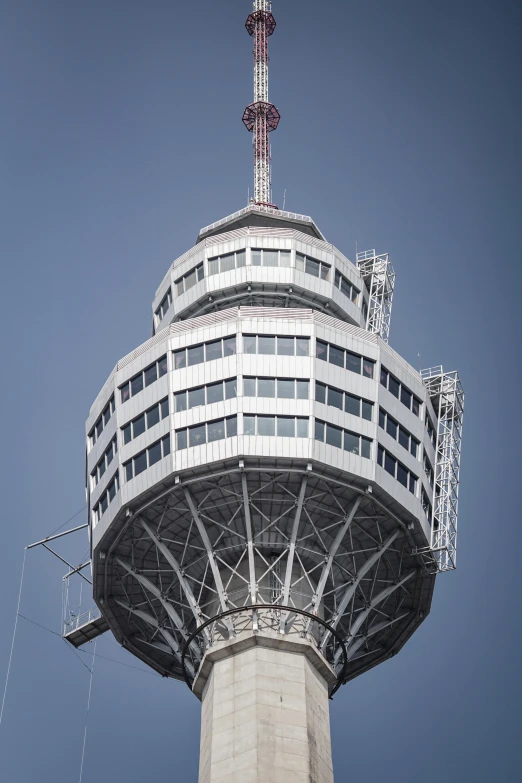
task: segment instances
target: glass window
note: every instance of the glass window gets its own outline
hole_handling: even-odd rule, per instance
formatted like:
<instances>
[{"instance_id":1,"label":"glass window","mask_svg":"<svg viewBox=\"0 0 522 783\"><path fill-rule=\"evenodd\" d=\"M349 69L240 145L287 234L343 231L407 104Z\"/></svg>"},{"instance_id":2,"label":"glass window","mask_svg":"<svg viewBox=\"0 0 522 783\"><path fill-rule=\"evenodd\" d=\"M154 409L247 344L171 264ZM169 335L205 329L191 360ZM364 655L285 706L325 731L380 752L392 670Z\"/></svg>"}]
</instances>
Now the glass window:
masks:
<instances>
[{"instance_id":1,"label":"glass window","mask_svg":"<svg viewBox=\"0 0 522 783\"><path fill-rule=\"evenodd\" d=\"M361 456L364 458L371 459L371 440L361 435Z\"/></svg>"},{"instance_id":2,"label":"glass window","mask_svg":"<svg viewBox=\"0 0 522 783\"><path fill-rule=\"evenodd\" d=\"M178 296L182 295L184 291L184 282L182 277L181 279L175 282L177 295Z\"/></svg>"},{"instance_id":3,"label":"glass window","mask_svg":"<svg viewBox=\"0 0 522 783\"><path fill-rule=\"evenodd\" d=\"M163 454L164 457L170 454L170 433L168 434L162 438Z\"/></svg>"},{"instance_id":4,"label":"glass window","mask_svg":"<svg viewBox=\"0 0 522 783\"><path fill-rule=\"evenodd\" d=\"M346 353L346 369L359 374L361 373L361 357L348 351Z\"/></svg>"},{"instance_id":5,"label":"glass window","mask_svg":"<svg viewBox=\"0 0 522 783\"><path fill-rule=\"evenodd\" d=\"M295 421L294 417L283 417L279 416L281 417L277 417L277 435L284 437L295 437Z\"/></svg>"},{"instance_id":6,"label":"glass window","mask_svg":"<svg viewBox=\"0 0 522 783\"><path fill-rule=\"evenodd\" d=\"M210 361L222 358L222 340L217 340L206 343L205 348L205 355L206 361ZM189 358L189 365L190 363L190 356ZM203 358L200 360L203 361Z\"/></svg>"},{"instance_id":7,"label":"glass window","mask_svg":"<svg viewBox=\"0 0 522 783\"><path fill-rule=\"evenodd\" d=\"M167 356L165 355L158 360L158 373L159 377L161 377L167 373L168 367Z\"/></svg>"},{"instance_id":8,"label":"glass window","mask_svg":"<svg viewBox=\"0 0 522 783\"><path fill-rule=\"evenodd\" d=\"M278 267L278 250L266 250L266 248L263 252L263 265L267 267Z\"/></svg>"},{"instance_id":9,"label":"glass window","mask_svg":"<svg viewBox=\"0 0 522 783\"><path fill-rule=\"evenodd\" d=\"M296 356L309 356L309 338L305 337L296 337Z\"/></svg>"},{"instance_id":10,"label":"glass window","mask_svg":"<svg viewBox=\"0 0 522 783\"><path fill-rule=\"evenodd\" d=\"M106 470L106 466L105 459L102 459L102 460L99 464L98 470L99 474L99 478L101 479L101 478L104 474Z\"/></svg>"},{"instance_id":11,"label":"glass window","mask_svg":"<svg viewBox=\"0 0 522 783\"><path fill-rule=\"evenodd\" d=\"M259 249L252 249L251 252L251 261L252 265L259 266L261 266L261 250Z\"/></svg>"},{"instance_id":12,"label":"glass window","mask_svg":"<svg viewBox=\"0 0 522 783\"><path fill-rule=\"evenodd\" d=\"M187 291L196 284L196 270L193 270L186 275L185 275L184 279L184 283L185 291Z\"/></svg>"},{"instance_id":13,"label":"glass window","mask_svg":"<svg viewBox=\"0 0 522 783\"><path fill-rule=\"evenodd\" d=\"M409 409L411 409L411 403L412 395L410 391L403 386L401 386L400 399L403 404Z\"/></svg>"},{"instance_id":14,"label":"glass window","mask_svg":"<svg viewBox=\"0 0 522 783\"><path fill-rule=\"evenodd\" d=\"M108 502L107 493L104 493L104 494L101 501L101 512L102 516L103 514L106 510L108 506Z\"/></svg>"},{"instance_id":15,"label":"glass window","mask_svg":"<svg viewBox=\"0 0 522 783\"><path fill-rule=\"evenodd\" d=\"M315 422L315 428L314 435L315 439L324 442L324 434L325 426L324 422L322 422L316 419Z\"/></svg>"},{"instance_id":16,"label":"glass window","mask_svg":"<svg viewBox=\"0 0 522 783\"><path fill-rule=\"evenodd\" d=\"M237 397L237 378L236 378L226 380L224 385L225 387L225 399L231 399Z\"/></svg>"},{"instance_id":17,"label":"glass window","mask_svg":"<svg viewBox=\"0 0 522 783\"><path fill-rule=\"evenodd\" d=\"M196 267L197 279L199 281L201 281L204 277L204 267L202 263Z\"/></svg>"},{"instance_id":18,"label":"glass window","mask_svg":"<svg viewBox=\"0 0 522 783\"><path fill-rule=\"evenodd\" d=\"M411 436L410 445L410 451L412 455L416 458L417 458L418 450L419 443L412 437Z\"/></svg>"},{"instance_id":19,"label":"glass window","mask_svg":"<svg viewBox=\"0 0 522 783\"><path fill-rule=\"evenodd\" d=\"M187 429L176 430L176 445L177 449L183 449L187 448Z\"/></svg>"},{"instance_id":20,"label":"glass window","mask_svg":"<svg viewBox=\"0 0 522 783\"><path fill-rule=\"evenodd\" d=\"M360 292L354 287L352 287L351 294L351 299L353 303L356 303L357 301L358 296Z\"/></svg>"},{"instance_id":21,"label":"glass window","mask_svg":"<svg viewBox=\"0 0 522 783\"><path fill-rule=\"evenodd\" d=\"M399 462L397 465L397 479L404 487L408 488L408 472L406 468Z\"/></svg>"},{"instance_id":22,"label":"glass window","mask_svg":"<svg viewBox=\"0 0 522 783\"><path fill-rule=\"evenodd\" d=\"M160 402L161 418L162 419L163 419L168 416L169 412L169 402L168 398L166 398Z\"/></svg>"},{"instance_id":23,"label":"glass window","mask_svg":"<svg viewBox=\"0 0 522 783\"><path fill-rule=\"evenodd\" d=\"M257 351L256 346L256 335L243 335L244 352L248 354L256 354Z\"/></svg>"},{"instance_id":24,"label":"glass window","mask_svg":"<svg viewBox=\"0 0 522 783\"><path fill-rule=\"evenodd\" d=\"M189 409L195 407L205 405L205 387L202 386L197 388L188 390L188 405Z\"/></svg>"},{"instance_id":25,"label":"glass window","mask_svg":"<svg viewBox=\"0 0 522 783\"><path fill-rule=\"evenodd\" d=\"M244 396L255 397L256 395L256 378L250 378L244 377L243 382Z\"/></svg>"},{"instance_id":26,"label":"glass window","mask_svg":"<svg viewBox=\"0 0 522 783\"><path fill-rule=\"evenodd\" d=\"M207 404L210 404L224 400L224 394L223 383L221 380L220 382L208 385L206 388L207 394Z\"/></svg>"},{"instance_id":27,"label":"glass window","mask_svg":"<svg viewBox=\"0 0 522 783\"><path fill-rule=\"evenodd\" d=\"M110 465L114 456L115 452L114 448L114 444L112 441L106 453L107 455L107 465Z\"/></svg>"},{"instance_id":28,"label":"glass window","mask_svg":"<svg viewBox=\"0 0 522 783\"><path fill-rule=\"evenodd\" d=\"M258 335L258 353L268 355L275 355L275 337L263 335Z\"/></svg>"},{"instance_id":29,"label":"glass window","mask_svg":"<svg viewBox=\"0 0 522 783\"><path fill-rule=\"evenodd\" d=\"M362 418L371 421L373 416L373 403L363 400L362 401Z\"/></svg>"},{"instance_id":30,"label":"glass window","mask_svg":"<svg viewBox=\"0 0 522 783\"><path fill-rule=\"evenodd\" d=\"M341 428L334 426L330 424L326 424L326 443L330 445L334 446L338 448L342 448L342 440L343 432Z\"/></svg>"},{"instance_id":31,"label":"glass window","mask_svg":"<svg viewBox=\"0 0 522 783\"><path fill-rule=\"evenodd\" d=\"M132 438L131 431L131 427L130 423L129 423L122 428L123 434L123 443L126 444L130 442Z\"/></svg>"},{"instance_id":32,"label":"glass window","mask_svg":"<svg viewBox=\"0 0 522 783\"><path fill-rule=\"evenodd\" d=\"M387 423L386 430L389 435L396 440L397 438L397 432L398 426L396 422L388 415L387 418Z\"/></svg>"},{"instance_id":33,"label":"glass window","mask_svg":"<svg viewBox=\"0 0 522 783\"><path fill-rule=\"evenodd\" d=\"M396 464L396 460L387 452L385 452L384 467L387 472L394 477L395 477Z\"/></svg>"},{"instance_id":34,"label":"glass window","mask_svg":"<svg viewBox=\"0 0 522 783\"><path fill-rule=\"evenodd\" d=\"M360 438L357 434L346 431L344 433L344 449L349 452L355 454L359 455L360 447Z\"/></svg>"},{"instance_id":35,"label":"glass window","mask_svg":"<svg viewBox=\"0 0 522 783\"><path fill-rule=\"evenodd\" d=\"M309 382L306 380L296 380L296 399L309 399Z\"/></svg>"},{"instance_id":36,"label":"glass window","mask_svg":"<svg viewBox=\"0 0 522 783\"><path fill-rule=\"evenodd\" d=\"M277 379L277 398L295 399L295 381L291 379Z\"/></svg>"},{"instance_id":37,"label":"glass window","mask_svg":"<svg viewBox=\"0 0 522 783\"><path fill-rule=\"evenodd\" d=\"M129 460L124 466L126 477L126 481L129 481L133 476L132 464L132 460Z\"/></svg>"},{"instance_id":38,"label":"glass window","mask_svg":"<svg viewBox=\"0 0 522 783\"><path fill-rule=\"evenodd\" d=\"M277 351L278 355L294 356L295 350L293 337L277 337Z\"/></svg>"},{"instance_id":39,"label":"glass window","mask_svg":"<svg viewBox=\"0 0 522 783\"><path fill-rule=\"evenodd\" d=\"M374 366L374 362L371 361L363 357L363 376L365 377L372 378L373 380Z\"/></svg>"},{"instance_id":40,"label":"glass window","mask_svg":"<svg viewBox=\"0 0 522 783\"><path fill-rule=\"evenodd\" d=\"M389 383L388 388L391 393L397 398L399 397L399 383L394 377L390 375L389 378Z\"/></svg>"},{"instance_id":41,"label":"glass window","mask_svg":"<svg viewBox=\"0 0 522 783\"><path fill-rule=\"evenodd\" d=\"M420 406L421 404L419 400L414 396L412 398L412 411L415 415L419 416L420 414Z\"/></svg>"},{"instance_id":42,"label":"glass window","mask_svg":"<svg viewBox=\"0 0 522 783\"><path fill-rule=\"evenodd\" d=\"M416 486L417 480L415 476L414 475L410 473L409 476L409 491L413 494L417 493L416 492Z\"/></svg>"},{"instance_id":43,"label":"glass window","mask_svg":"<svg viewBox=\"0 0 522 783\"><path fill-rule=\"evenodd\" d=\"M296 437L303 437L308 438L308 418L298 417L296 420Z\"/></svg>"},{"instance_id":44,"label":"glass window","mask_svg":"<svg viewBox=\"0 0 522 783\"><path fill-rule=\"evenodd\" d=\"M320 274L320 263L314 259L306 258L305 267L305 272L318 278Z\"/></svg>"},{"instance_id":45,"label":"glass window","mask_svg":"<svg viewBox=\"0 0 522 783\"><path fill-rule=\"evenodd\" d=\"M241 251L236 252L236 263L237 269L246 265L246 254L245 250L241 250Z\"/></svg>"},{"instance_id":46,"label":"glass window","mask_svg":"<svg viewBox=\"0 0 522 783\"><path fill-rule=\"evenodd\" d=\"M383 409L379 408L379 426L384 429L386 428L386 414Z\"/></svg>"},{"instance_id":47,"label":"glass window","mask_svg":"<svg viewBox=\"0 0 522 783\"><path fill-rule=\"evenodd\" d=\"M192 366L204 362L204 345L200 344L187 349L188 359L188 366Z\"/></svg>"},{"instance_id":48,"label":"glass window","mask_svg":"<svg viewBox=\"0 0 522 783\"><path fill-rule=\"evenodd\" d=\"M323 263L321 263L320 268L320 273L321 279L326 280L328 280L330 270L329 266Z\"/></svg>"},{"instance_id":49,"label":"glass window","mask_svg":"<svg viewBox=\"0 0 522 783\"><path fill-rule=\"evenodd\" d=\"M344 368L345 364L345 351L333 345L329 345L329 361L335 365Z\"/></svg>"},{"instance_id":50,"label":"glass window","mask_svg":"<svg viewBox=\"0 0 522 783\"><path fill-rule=\"evenodd\" d=\"M101 418L97 421L96 426L96 437L99 438L103 430L103 422Z\"/></svg>"},{"instance_id":51,"label":"glass window","mask_svg":"<svg viewBox=\"0 0 522 783\"><path fill-rule=\"evenodd\" d=\"M408 432L401 427L399 427L399 442L404 448L409 449L410 443L410 437Z\"/></svg>"},{"instance_id":52,"label":"glass window","mask_svg":"<svg viewBox=\"0 0 522 783\"><path fill-rule=\"evenodd\" d=\"M151 428L159 422L160 418L160 410L159 404L148 410L146 414L147 424L147 429Z\"/></svg>"},{"instance_id":53,"label":"glass window","mask_svg":"<svg viewBox=\"0 0 522 783\"><path fill-rule=\"evenodd\" d=\"M237 417L233 416L226 419L226 433L227 437L233 437L237 435Z\"/></svg>"},{"instance_id":54,"label":"glass window","mask_svg":"<svg viewBox=\"0 0 522 783\"><path fill-rule=\"evenodd\" d=\"M236 353L236 334L231 336L223 339L223 356L225 357L237 354Z\"/></svg>"},{"instance_id":55,"label":"glass window","mask_svg":"<svg viewBox=\"0 0 522 783\"><path fill-rule=\"evenodd\" d=\"M267 416L257 416L257 429L258 435L263 436L271 436L275 435L275 417Z\"/></svg>"},{"instance_id":56,"label":"glass window","mask_svg":"<svg viewBox=\"0 0 522 783\"><path fill-rule=\"evenodd\" d=\"M178 369L186 367L186 349L184 348L174 352L174 369Z\"/></svg>"},{"instance_id":57,"label":"glass window","mask_svg":"<svg viewBox=\"0 0 522 783\"><path fill-rule=\"evenodd\" d=\"M388 386L388 373L385 369L381 367L380 378L380 382L386 389Z\"/></svg>"},{"instance_id":58,"label":"glass window","mask_svg":"<svg viewBox=\"0 0 522 783\"><path fill-rule=\"evenodd\" d=\"M245 435L255 435L255 416L247 415L243 415L243 431Z\"/></svg>"},{"instance_id":59,"label":"glass window","mask_svg":"<svg viewBox=\"0 0 522 783\"><path fill-rule=\"evenodd\" d=\"M150 385L157 380L157 365L156 363L145 369L145 387Z\"/></svg>"},{"instance_id":60,"label":"glass window","mask_svg":"<svg viewBox=\"0 0 522 783\"><path fill-rule=\"evenodd\" d=\"M160 461L162 457L161 448L161 441L159 441L152 445L148 450L149 462L149 466L153 465Z\"/></svg>"},{"instance_id":61,"label":"glass window","mask_svg":"<svg viewBox=\"0 0 522 783\"><path fill-rule=\"evenodd\" d=\"M258 378L257 384L258 388L258 393L257 391L259 397L266 397L275 398L275 379L265 378Z\"/></svg>"},{"instance_id":62,"label":"glass window","mask_svg":"<svg viewBox=\"0 0 522 783\"><path fill-rule=\"evenodd\" d=\"M208 442L216 441L225 438L225 423L224 419L220 419L208 423Z\"/></svg>"},{"instance_id":63,"label":"glass window","mask_svg":"<svg viewBox=\"0 0 522 783\"><path fill-rule=\"evenodd\" d=\"M232 271L235 267L235 257L234 252L221 257L221 272Z\"/></svg>"},{"instance_id":64,"label":"glass window","mask_svg":"<svg viewBox=\"0 0 522 783\"><path fill-rule=\"evenodd\" d=\"M339 410L343 410L343 392L329 386L328 391L328 405L334 407L338 408Z\"/></svg>"},{"instance_id":65,"label":"glass window","mask_svg":"<svg viewBox=\"0 0 522 783\"><path fill-rule=\"evenodd\" d=\"M346 412L356 416L360 416L360 408L361 402L360 398L350 394L346 393L345 396L345 410Z\"/></svg>"},{"instance_id":66,"label":"glass window","mask_svg":"<svg viewBox=\"0 0 522 783\"><path fill-rule=\"evenodd\" d=\"M343 294L350 298L351 292L351 286L347 280L343 277L341 277L340 285L340 289Z\"/></svg>"},{"instance_id":67,"label":"glass window","mask_svg":"<svg viewBox=\"0 0 522 783\"><path fill-rule=\"evenodd\" d=\"M327 388L326 385L316 381L316 401L326 404L326 392Z\"/></svg>"},{"instance_id":68,"label":"glass window","mask_svg":"<svg viewBox=\"0 0 522 783\"><path fill-rule=\"evenodd\" d=\"M206 439L206 424L201 424L189 428L189 446L196 446L205 443Z\"/></svg>"},{"instance_id":69,"label":"glass window","mask_svg":"<svg viewBox=\"0 0 522 783\"><path fill-rule=\"evenodd\" d=\"M304 271L304 262L305 258L303 254L296 252L296 257L295 261L296 269L301 270L299 271Z\"/></svg>"},{"instance_id":70,"label":"glass window","mask_svg":"<svg viewBox=\"0 0 522 783\"><path fill-rule=\"evenodd\" d=\"M143 388L143 374L141 373L132 379L131 380L131 390L132 396L140 392Z\"/></svg>"},{"instance_id":71,"label":"glass window","mask_svg":"<svg viewBox=\"0 0 522 783\"><path fill-rule=\"evenodd\" d=\"M133 431L133 438L135 438L142 434L146 430L145 423L145 415L143 414L138 417L139 418L134 419L132 423Z\"/></svg>"},{"instance_id":72,"label":"glass window","mask_svg":"<svg viewBox=\"0 0 522 783\"><path fill-rule=\"evenodd\" d=\"M316 342L316 357L322 360L327 361L328 355L328 344L322 341L317 339Z\"/></svg>"},{"instance_id":73,"label":"glass window","mask_svg":"<svg viewBox=\"0 0 522 783\"><path fill-rule=\"evenodd\" d=\"M378 464L382 467L384 463L384 450L383 448L379 443L378 448L378 453L377 460Z\"/></svg>"},{"instance_id":74,"label":"glass window","mask_svg":"<svg viewBox=\"0 0 522 783\"><path fill-rule=\"evenodd\" d=\"M208 272L209 276L212 275L217 274L219 271L219 260L218 258L208 259Z\"/></svg>"},{"instance_id":75,"label":"glass window","mask_svg":"<svg viewBox=\"0 0 522 783\"><path fill-rule=\"evenodd\" d=\"M108 404L107 406L103 412L103 418L104 426L106 425L109 420L111 415L110 407Z\"/></svg>"},{"instance_id":76,"label":"glass window","mask_svg":"<svg viewBox=\"0 0 522 783\"><path fill-rule=\"evenodd\" d=\"M280 253L280 266L283 267L290 267L290 261L291 255L290 251L285 250L281 250Z\"/></svg>"},{"instance_id":77,"label":"glass window","mask_svg":"<svg viewBox=\"0 0 522 783\"><path fill-rule=\"evenodd\" d=\"M147 468L147 455L146 450L134 457L134 476L137 476Z\"/></svg>"},{"instance_id":78,"label":"glass window","mask_svg":"<svg viewBox=\"0 0 522 783\"><path fill-rule=\"evenodd\" d=\"M186 390L181 392L175 393L174 397L175 401L175 412L178 412L187 410L187 394Z\"/></svg>"}]
</instances>

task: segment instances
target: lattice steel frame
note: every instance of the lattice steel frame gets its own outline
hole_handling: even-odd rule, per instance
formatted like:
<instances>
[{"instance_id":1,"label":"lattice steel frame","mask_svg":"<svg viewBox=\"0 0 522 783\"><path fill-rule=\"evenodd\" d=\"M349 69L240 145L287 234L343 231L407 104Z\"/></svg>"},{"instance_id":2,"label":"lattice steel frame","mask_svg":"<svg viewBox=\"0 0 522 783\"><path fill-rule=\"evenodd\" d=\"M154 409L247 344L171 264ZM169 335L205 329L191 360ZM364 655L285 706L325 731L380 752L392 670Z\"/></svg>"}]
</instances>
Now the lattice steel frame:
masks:
<instances>
[{"instance_id":1,"label":"lattice steel frame","mask_svg":"<svg viewBox=\"0 0 522 783\"><path fill-rule=\"evenodd\" d=\"M388 254L377 255L373 248L372 250L356 253L357 266L363 278L369 293L369 303L366 324L367 331L378 334L387 344L389 337L392 305L395 281L395 273Z\"/></svg>"},{"instance_id":2,"label":"lattice steel frame","mask_svg":"<svg viewBox=\"0 0 522 783\"><path fill-rule=\"evenodd\" d=\"M344 651L335 636L343 639L349 664L343 681L353 678L398 651L429 611L433 582L409 528L366 491L338 479L327 478L306 467L234 467L182 481L154 496L112 528L120 531L95 558L99 565L95 575L95 596L118 639L143 660L165 675L183 679L182 657L191 680L195 677L204 653L216 641L236 637L245 629L245 616L242 612L225 613L258 604L271 604L275 614L260 619L283 635L297 634L315 645L339 677ZM191 640L192 633L210 619L224 615L218 621ZM319 619L316 623L305 617L306 613Z\"/></svg>"},{"instance_id":3,"label":"lattice steel frame","mask_svg":"<svg viewBox=\"0 0 522 783\"><path fill-rule=\"evenodd\" d=\"M458 508L458 497L464 404L464 392L457 372L444 372L442 365L421 371L422 376L437 417L437 435L435 465L435 478L433 494L433 516L430 547L437 563L437 570L442 572L454 569L456 564Z\"/></svg>"}]
</instances>

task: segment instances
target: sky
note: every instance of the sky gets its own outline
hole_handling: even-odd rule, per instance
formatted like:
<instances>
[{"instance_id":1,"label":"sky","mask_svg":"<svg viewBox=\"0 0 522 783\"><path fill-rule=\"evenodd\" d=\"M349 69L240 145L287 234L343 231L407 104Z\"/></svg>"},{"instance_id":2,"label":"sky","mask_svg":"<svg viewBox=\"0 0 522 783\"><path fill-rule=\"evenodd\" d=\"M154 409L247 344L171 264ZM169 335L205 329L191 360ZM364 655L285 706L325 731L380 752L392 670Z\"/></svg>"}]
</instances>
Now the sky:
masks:
<instances>
[{"instance_id":1,"label":"sky","mask_svg":"<svg viewBox=\"0 0 522 783\"><path fill-rule=\"evenodd\" d=\"M272 137L273 200L287 209L312 216L328 240L353 260L356 247L390 253L397 275L390 344L415 366L458 369L466 392L457 571L438 577L430 616L397 656L342 688L331 704L335 781L518 783L521 769L521 643L519 557L520 420L515 403L521 386L520 357L521 94L520 3L478 0L273 0L277 28L270 42L270 98L281 111L281 123ZM152 296L172 261L192 246L200 228L245 206L253 178L251 138L241 123L242 110L252 99L252 43L243 26L252 5L246 0L179 2L172 0L0 0L0 85L4 109L0 130L1 288L2 414L2 566L0 570L0 695L8 666L24 546L52 532L79 511L70 525L86 522L84 422L91 404L117 360L150 336ZM20 612L0 735L0 783L69 783L79 780L93 647L76 655L60 637L63 565L39 547L27 553ZM200 704L184 684L159 678L105 635L97 642L82 783L161 779L197 783ZM78 564L89 548L84 530L63 540L59 552Z\"/></svg>"}]
</instances>

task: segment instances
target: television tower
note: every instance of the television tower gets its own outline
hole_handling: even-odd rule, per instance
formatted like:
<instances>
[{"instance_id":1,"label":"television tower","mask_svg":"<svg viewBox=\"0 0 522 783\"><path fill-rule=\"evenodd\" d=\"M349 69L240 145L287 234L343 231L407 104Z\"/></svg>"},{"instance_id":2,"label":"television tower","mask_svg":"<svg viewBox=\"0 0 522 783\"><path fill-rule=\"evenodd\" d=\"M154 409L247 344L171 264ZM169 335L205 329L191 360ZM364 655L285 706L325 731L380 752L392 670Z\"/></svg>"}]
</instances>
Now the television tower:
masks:
<instances>
[{"instance_id":1,"label":"television tower","mask_svg":"<svg viewBox=\"0 0 522 783\"><path fill-rule=\"evenodd\" d=\"M464 395L458 374L435 367L420 373L388 345L395 274L387 253L358 252L354 263L325 239L313 218L271 206L268 133L278 126L279 112L268 100L268 39L276 26L269 2L257 0L245 26L254 39L254 102L244 111L243 122L254 134L255 166L254 203L200 230L196 244L170 265L153 298L153 336L117 362L91 408L86 422L87 484L95 613L66 620L64 636L76 647L109 629L125 648L162 675L185 681L202 703L200 783L333 783L328 701L342 685L397 653L429 614L436 574L455 568L460 457Z\"/></svg>"}]
</instances>

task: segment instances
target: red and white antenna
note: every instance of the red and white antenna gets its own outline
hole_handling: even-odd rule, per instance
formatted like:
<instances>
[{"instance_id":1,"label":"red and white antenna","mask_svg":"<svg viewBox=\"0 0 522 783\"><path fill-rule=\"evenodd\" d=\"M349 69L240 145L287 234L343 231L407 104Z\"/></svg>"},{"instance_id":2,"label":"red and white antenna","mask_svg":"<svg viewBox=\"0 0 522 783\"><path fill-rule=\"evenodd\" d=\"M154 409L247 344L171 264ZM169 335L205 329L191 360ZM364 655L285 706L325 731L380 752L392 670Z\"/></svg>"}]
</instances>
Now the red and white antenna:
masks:
<instances>
[{"instance_id":1,"label":"red and white antenna","mask_svg":"<svg viewBox=\"0 0 522 783\"><path fill-rule=\"evenodd\" d=\"M271 11L271 0L254 0L253 11L248 17L245 25L249 34L254 37L254 102L245 109L243 116L243 122L248 130L254 133L254 200L255 204L275 207L270 202L270 151L268 139L268 133L276 129L280 119L280 115L276 107L268 101L268 38L274 31L276 23Z\"/></svg>"}]
</instances>

